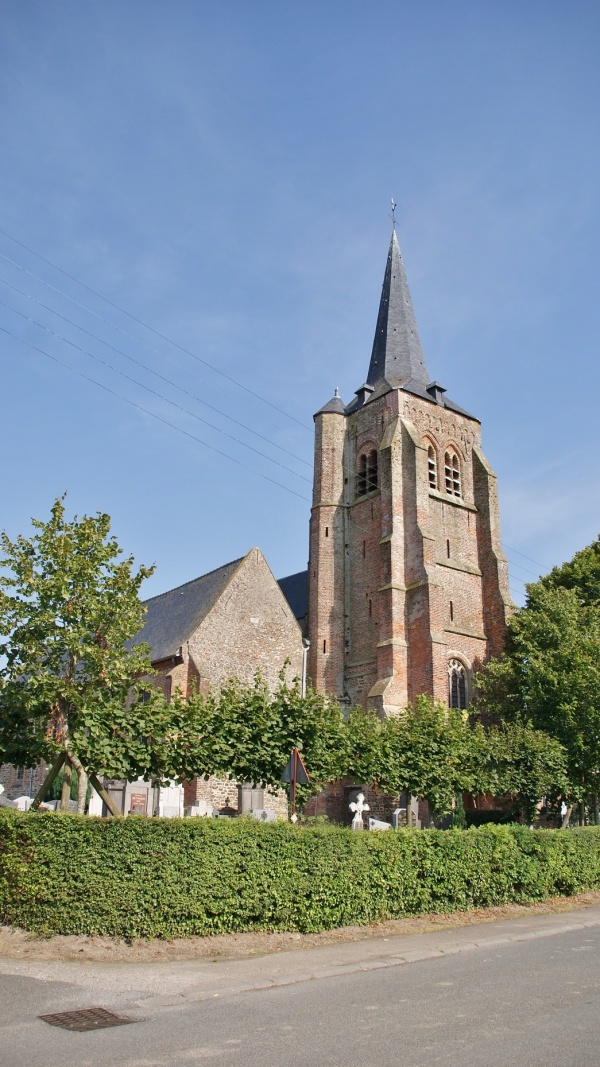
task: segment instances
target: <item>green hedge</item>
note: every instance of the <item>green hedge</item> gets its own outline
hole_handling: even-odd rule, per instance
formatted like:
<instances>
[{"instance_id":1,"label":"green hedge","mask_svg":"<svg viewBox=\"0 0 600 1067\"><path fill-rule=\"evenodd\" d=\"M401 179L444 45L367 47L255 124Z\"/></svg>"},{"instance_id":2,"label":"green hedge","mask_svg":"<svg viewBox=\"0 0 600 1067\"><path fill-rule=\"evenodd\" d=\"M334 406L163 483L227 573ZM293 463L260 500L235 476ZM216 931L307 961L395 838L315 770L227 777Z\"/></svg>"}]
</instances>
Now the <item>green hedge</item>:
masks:
<instances>
[{"instance_id":1,"label":"green hedge","mask_svg":"<svg viewBox=\"0 0 600 1067\"><path fill-rule=\"evenodd\" d=\"M287 823L263 824L247 820L163 820L132 817L115 821L69 815L0 811L0 922L44 935L73 934L168 938L252 930L294 930L309 932L352 924L363 924L414 913L429 913L533 901L600 887L600 829L536 832L520 826L489 826L467 830L358 833L339 827L296 827Z\"/></svg>"}]
</instances>

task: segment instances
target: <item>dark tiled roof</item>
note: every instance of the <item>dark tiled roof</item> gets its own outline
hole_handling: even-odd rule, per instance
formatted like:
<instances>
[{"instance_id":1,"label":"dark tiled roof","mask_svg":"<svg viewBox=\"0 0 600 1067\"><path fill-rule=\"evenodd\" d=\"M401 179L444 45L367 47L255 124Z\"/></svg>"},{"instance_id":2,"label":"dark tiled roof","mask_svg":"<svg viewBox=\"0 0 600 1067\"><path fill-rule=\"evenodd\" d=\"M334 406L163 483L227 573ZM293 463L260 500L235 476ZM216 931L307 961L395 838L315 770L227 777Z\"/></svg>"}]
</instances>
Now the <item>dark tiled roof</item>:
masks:
<instances>
[{"instance_id":1,"label":"dark tiled roof","mask_svg":"<svg viewBox=\"0 0 600 1067\"><path fill-rule=\"evenodd\" d=\"M319 410L316 414L333 413L344 415L345 411L345 406L343 401L339 395L337 389L334 397Z\"/></svg>"},{"instance_id":2,"label":"dark tiled roof","mask_svg":"<svg viewBox=\"0 0 600 1067\"><path fill-rule=\"evenodd\" d=\"M296 619L301 620L307 615L308 609L308 570L304 570L278 580L278 584L286 599Z\"/></svg>"},{"instance_id":3,"label":"dark tiled roof","mask_svg":"<svg viewBox=\"0 0 600 1067\"><path fill-rule=\"evenodd\" d=\"M145 601L147 612L145 624L133 642L147 642L150 647L152 662L158 662L176 655L179 649L192 634L216 602L242 561L242 557L183 585Z\"/></svg>"},{"instance_id":4,"label":"dark tiled roof","mask_svg":"<svg viewBox=\"0 0 600 1067\"><path fill-rule=\"evenodd\" d=\"M384 380L394 387L400 387L403 382L412 381L425 387L430 380L421 344L406 275L396 235L394 230L390 243L367 382L374 386Z\"/></svg>"},{"instance_id":5,"label":"dark tiled roof","mask_svg":"<svg viewBox=\"0 0 600 1067\"><path fill-rule=\"evenodd\" d=\"M395 231L390 243L367 382L372 390L369 396L364 385L345 409L345 414L350 415L364 405L393 389L400 389L424 399L433 404L438 403L427 388L431 384L419 335L406 275ZM447 397L442 396L440 406L471 418L471 415ZM331 410L328 404L322 411Z\"/></svg>"}]
</instances>

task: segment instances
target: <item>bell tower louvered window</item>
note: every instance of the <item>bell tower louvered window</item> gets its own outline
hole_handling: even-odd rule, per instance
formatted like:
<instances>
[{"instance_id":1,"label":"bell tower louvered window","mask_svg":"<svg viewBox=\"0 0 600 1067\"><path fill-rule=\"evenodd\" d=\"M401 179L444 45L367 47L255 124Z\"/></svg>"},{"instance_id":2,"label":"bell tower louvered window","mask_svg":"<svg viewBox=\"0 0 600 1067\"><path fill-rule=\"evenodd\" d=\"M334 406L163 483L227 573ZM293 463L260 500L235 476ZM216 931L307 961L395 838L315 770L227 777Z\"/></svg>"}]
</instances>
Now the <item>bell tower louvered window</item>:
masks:
<instances>
[{"instance_id":1,"label":"bell tower louvered window","mask_svg":"<svg viewBox=\"0 0 600 1067\"><path fill-rule=\"evenodd\" d=\"M429 485L430 489L437 490L438 486L437 471L437 458L435 450L432 445L428 445L428 471Z\"/></svg>"},{"instance_id":2,"label":"bell tower louvered window","mask_svg":"<svg viewBox=\"0 0 600 1067\"><path fill-rule=\"evenodd\" d=\"M454 451L448 450L445 454L445 489L447 494L460 498L462 494L461 489L461 483L460 464L458 456Z\"/></svg>"},{"instance_id":3,"label":"bell tower louvered window","mask_svg":"<svg viewBox=\"0 0 600 1067\"><path fill-rule=\"evenodd\" d=\"M357 497L363 496L377 489L378 485L378 460L377 451L374 449L367 453L361 454L358 461L356 479L356 493Z\"/></svg>"}]
</instances>

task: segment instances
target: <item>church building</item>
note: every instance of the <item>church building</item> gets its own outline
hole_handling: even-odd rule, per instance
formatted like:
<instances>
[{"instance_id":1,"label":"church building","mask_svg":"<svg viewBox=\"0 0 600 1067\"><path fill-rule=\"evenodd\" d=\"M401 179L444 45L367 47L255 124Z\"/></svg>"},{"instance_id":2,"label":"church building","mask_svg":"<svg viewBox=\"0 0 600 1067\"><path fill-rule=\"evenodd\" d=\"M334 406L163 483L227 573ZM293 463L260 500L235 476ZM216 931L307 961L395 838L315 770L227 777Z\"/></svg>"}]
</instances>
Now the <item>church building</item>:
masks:
<instances>
[{"instance_id":1,"label":"church building","mask_svg":"<svg viewBox=\"0 0 600 1067\"><path fill-rule=\"evenodd\" d=\"M444 387L430 378L421 344L396 232L392 233L367 379L346 406L338 393L315 414L315 455L308 580L309 677L313 685L349 705L372 707L382 716L395 715L422 692L458 708L468 706L474 673L485 659L500 652L511 607L506 559L502 553L496 478L482 451L479 420L446 396Z\"/></svg>"},{"instance_id":2,"label":"church building","mask_svg":"<svg viewBox=\"0 0 600 1067\"><path fill-rule=\"evenodd\" d=\"M259 549L147 602L146 623L137 638L149 643L156 683L168 696L175 687L185 693L213 686L233 675L249 681L257 669L274 689L285 661L291 676L307 673L310 684L343 704L373 708L382 717L396 715L423 693L459 709L468 707L475 672L485 660L501 651L511 604L506 561L502 551L496 478L482 451L479 420L447 397L445 388L430 378L421 345L396 232L392 232L367 380L346 406L338 393L315 414L314 480L308 570L275 581ZM186 803L243 811L253 804L252 796L228 781L196 779L186 783ZM22 793L24 769L5 766L0 771L9 798ZM323 796L322 811L337 804L337 818L348 813L341 792Z\"/></svg>"}]
</instances>

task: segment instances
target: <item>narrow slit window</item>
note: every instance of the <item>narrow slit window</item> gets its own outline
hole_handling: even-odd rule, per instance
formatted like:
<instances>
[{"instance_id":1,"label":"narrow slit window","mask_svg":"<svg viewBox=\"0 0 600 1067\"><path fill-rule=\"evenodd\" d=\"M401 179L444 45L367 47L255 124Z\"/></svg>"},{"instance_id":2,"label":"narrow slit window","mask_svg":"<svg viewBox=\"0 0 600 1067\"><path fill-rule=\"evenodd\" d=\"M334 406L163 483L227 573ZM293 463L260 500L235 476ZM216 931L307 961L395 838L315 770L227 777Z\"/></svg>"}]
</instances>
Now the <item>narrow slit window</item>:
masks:
<instances>
[{"instance_id":1,"label":"narrow slit window","mask_svg":"<svg viewBox=\"0 0 600 1067\"><path fill-rule=\"evenodd\" d=\"M437 472L437 460L434 448L430 445L428 448L428 467L429 487L433 489L438 489Z\"/></svg>"},{"instance_id":2,"label":"narrow slit window","mask_svg":"<svg viewBox=\"0 0 600 1067\"><path fill-rule=\"evenodd\" d=\"M453 603L451 600L449 603L449 607L450 621L453 622L454 618L454 614Z\"/></svg>"},{"instance_id":3,"label":"narrow slit window","mask_svg":"<svg viewBox=\"0 0 600 1067\"><path fill-rule=\"evenodd\" d=\"M373 600L369 599L369 616L372 617L372 601Z\"/></svg>"},{"instance_id":4,"label":"narrow slit window","mask_svg":"<svg viewBox=\"0 0 600 1067\"><path fill-rule=\"evenodd\" d=\"M362 553L364 559L366 556L366 542L367 541L363 540L362 547Z\"/></svg>"},{"instance_id":5,"label":"narrow slit window","mask_svg":"<svg viewBox=\"0 0 600 1067\"><path fill-rule=\"evenodd\" d=\"M449 538L446 542L447 554L447 558L449 559L451 558L450 543Z\"/></svg>"},{"instance_id":6,"label":"narrow slit window","mask_svg":"<svg viewBox=\"0 0 600 1067\"><path fill-rule=\"evenodd\" d=\"M325 537L328 538L329 534L329 530L327 525L325 528Z\"/></svg>"},{"instance_id":7,"label":"narrow slit window","mask_svg":"<svg viewBox=\"0 0 600 1067\"><path fill-rule=\"evenodd\" d=\"M326 647L327 643L325 639L323 642L323 652L325 655L326 651Z\"/></svg>"}]
</instances>

